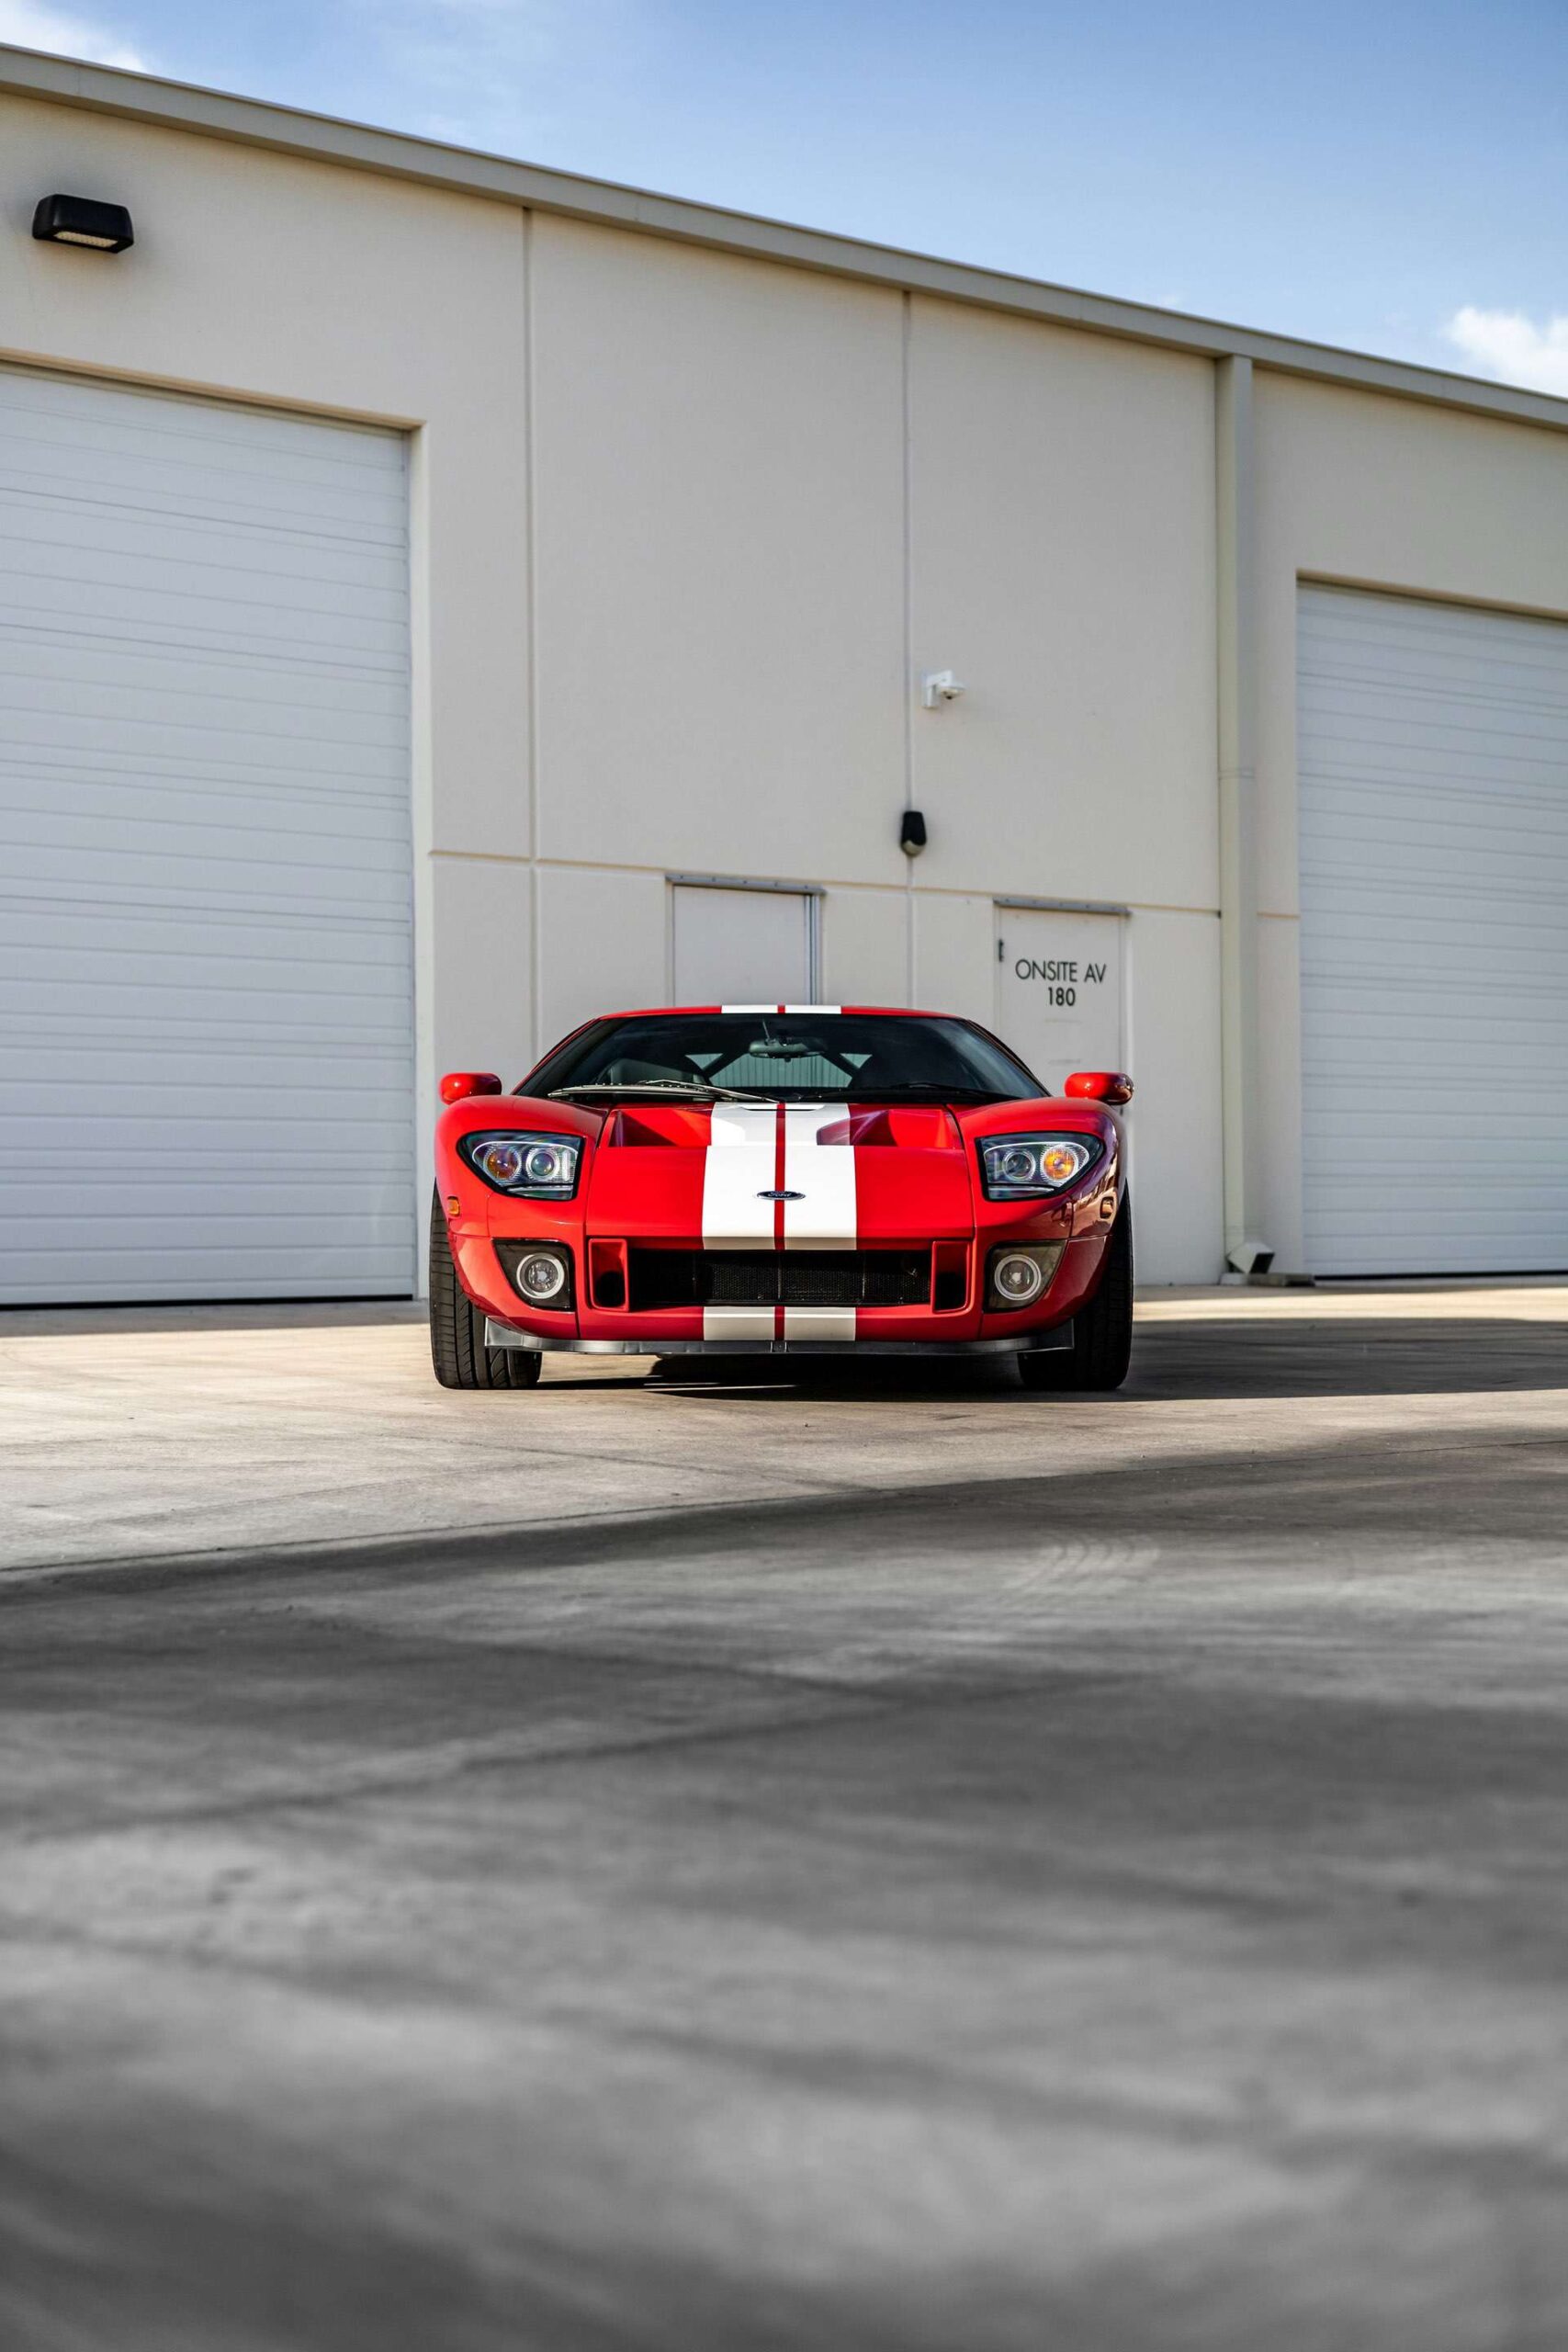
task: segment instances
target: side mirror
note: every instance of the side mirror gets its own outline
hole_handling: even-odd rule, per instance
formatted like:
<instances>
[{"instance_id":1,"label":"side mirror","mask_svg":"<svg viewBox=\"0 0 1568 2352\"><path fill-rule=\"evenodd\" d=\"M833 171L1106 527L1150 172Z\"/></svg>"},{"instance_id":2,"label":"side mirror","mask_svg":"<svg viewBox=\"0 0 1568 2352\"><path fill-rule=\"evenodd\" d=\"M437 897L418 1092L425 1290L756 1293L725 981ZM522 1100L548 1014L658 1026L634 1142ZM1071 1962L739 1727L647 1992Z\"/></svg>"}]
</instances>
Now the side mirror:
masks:
<instances>
[{"instance_id":1,"label":"side mirror","mask_svg":"<svg viewBox=\"0 0 1568 2352\"><path fill-rule=\"evenodd\" d=\"M442 1102L449 1105L476 1095L500 1094L502 1090L501 1078L491 1073L458 1071L447 1073L440 1080L439 1091Z\"/></svg>"},{"instance_id":2,"label":"side mirror","mask_svg":"<svg viewBox=\"0 0 1568 2352\"><path fill-rule=\"evenodd\" d=\"M1124 1073L1106 1071L1086 1071L1075 1073L1067 1078L1063 1091L1066 1097L1099 1101L1111 1106L1123 1105L1131 1101L1134 1091L1132 1079Z\"/></svg>"}]
</instances>

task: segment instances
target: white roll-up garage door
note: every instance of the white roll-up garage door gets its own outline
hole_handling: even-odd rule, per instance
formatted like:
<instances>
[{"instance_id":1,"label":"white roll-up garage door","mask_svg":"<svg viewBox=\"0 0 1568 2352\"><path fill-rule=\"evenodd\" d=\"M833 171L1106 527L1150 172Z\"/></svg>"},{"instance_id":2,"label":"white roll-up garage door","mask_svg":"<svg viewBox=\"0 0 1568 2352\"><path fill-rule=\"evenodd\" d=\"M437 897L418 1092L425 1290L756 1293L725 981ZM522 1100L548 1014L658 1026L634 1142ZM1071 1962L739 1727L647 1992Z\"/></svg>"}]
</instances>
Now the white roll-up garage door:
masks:
<instances>
[{"instance_id":1,"label":"white roll-up garage door","mask_svg":"<svg viewBox=\"0 0 1568 2352\"><path fill-rule=\"evenodd\" d=\"M404 443L398 435L0 369L0 1300L23 1303L408 1294L414 1285L413 1144L407 504Z\"/></svg>"},{"instance_id":2,"label":"white roll-up garage door","mask_svg":"<svg viewBox=\"0 0 1568 2352\"><path fill-rule=\"evenodd\" d=\"M1477 609L1312 587L1300 592L1298 631L1305 1238L1308 1268L1323 1273L1480 1273L1568 1268L1568 626Z\"/></svg>"}]
</instances>

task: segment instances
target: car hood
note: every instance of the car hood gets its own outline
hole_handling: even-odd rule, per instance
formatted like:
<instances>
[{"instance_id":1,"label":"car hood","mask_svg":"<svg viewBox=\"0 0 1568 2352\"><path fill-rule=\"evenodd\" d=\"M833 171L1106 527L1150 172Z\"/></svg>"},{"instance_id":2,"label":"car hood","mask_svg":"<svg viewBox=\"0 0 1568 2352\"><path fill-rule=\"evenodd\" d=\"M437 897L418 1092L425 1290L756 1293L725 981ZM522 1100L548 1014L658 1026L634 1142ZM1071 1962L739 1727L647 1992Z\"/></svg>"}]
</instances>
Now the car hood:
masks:
<instances>
[{"instance_id":1,"label":"car hood","mask_svg":"<svg viewBox=\"0 0 1568 2352\"><path fill-rule=\"evenodd\" d=\"M720 1103L714 1104L631 1103L606 1114L589 1175L586 1223L593 1234L699 1241L711 1248L764 1247L848 1249L870 1242L968 1235L974 1225L969 1149L953 1113L942 1105Z\"/></svg>"}]
</instances>

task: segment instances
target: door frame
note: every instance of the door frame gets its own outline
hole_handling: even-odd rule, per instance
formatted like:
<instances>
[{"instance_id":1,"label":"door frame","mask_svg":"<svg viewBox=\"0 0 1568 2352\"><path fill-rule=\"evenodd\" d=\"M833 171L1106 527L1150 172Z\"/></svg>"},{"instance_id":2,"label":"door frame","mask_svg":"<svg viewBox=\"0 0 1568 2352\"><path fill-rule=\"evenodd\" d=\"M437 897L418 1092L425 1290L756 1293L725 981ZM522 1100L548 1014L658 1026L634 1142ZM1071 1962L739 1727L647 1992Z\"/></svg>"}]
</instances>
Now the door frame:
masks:
<instances>
[{"instance_id":1,"label":"door frame","mask_svg":"<svg viewBox=\"0 0 1568 2352\"><path fill-rule=\"evenodd\" d=\"M821 884L786 879L769 879L707 873L672 872L666 873L666 1000L674 1001L674 890L678 888L729 890L803 897L807 902L808 1000L816 1001L821 994L821 904L826 893Z\"/></svg>"}]
</instances>

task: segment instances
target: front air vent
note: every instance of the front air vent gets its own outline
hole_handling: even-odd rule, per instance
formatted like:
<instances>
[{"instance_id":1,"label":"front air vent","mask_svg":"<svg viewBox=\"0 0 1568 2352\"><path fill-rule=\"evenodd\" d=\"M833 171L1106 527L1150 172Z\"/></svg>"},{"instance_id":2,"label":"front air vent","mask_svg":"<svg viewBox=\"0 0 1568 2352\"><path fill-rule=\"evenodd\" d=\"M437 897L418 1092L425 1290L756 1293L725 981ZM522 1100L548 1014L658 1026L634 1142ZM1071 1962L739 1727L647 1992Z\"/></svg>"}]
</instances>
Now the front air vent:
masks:
<instances>
[{"instance_id":1,"label":"front air vent","mask_svg":"<svg viewBox=\"0 0 1568 2352\"><path fill-rule=\"evenodd\" d=\"M633 1248L628 1252L632 1312L708 1306L927 1306L931 1304L931 1276L930 1250L710 1252Z\"/></svg>"}]
</instances>

